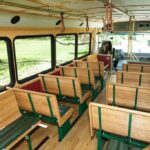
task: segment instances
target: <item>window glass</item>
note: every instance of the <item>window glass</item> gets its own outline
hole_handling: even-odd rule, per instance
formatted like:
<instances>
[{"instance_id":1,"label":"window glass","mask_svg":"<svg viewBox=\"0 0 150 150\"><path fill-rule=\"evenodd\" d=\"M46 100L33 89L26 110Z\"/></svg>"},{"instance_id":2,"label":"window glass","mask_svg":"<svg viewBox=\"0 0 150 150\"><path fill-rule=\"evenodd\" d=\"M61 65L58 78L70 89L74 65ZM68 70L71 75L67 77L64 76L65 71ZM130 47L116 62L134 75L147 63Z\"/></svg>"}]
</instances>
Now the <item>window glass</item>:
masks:
<instances>
[{"instance_id":1,"label":"window glass","mask_svg":"<svg viewBox=\"0 0 150 150\"><path fill-rule=\"evenodd\" d=\"M11 83L11 80L9 68L8 56L7 51L7 44L5 40L0 40L0 89Z\"/></svg>"},{"instance_id":2,"label":"window glass","mask_svg":"<svg viewBox=\"0 0 150 150\"><path fill-rule=\"evenodd\" d=\"M60 35L56 37L56 65L59 65L72 60L75 58L75 35Z\"/></svg>"},{"instance_id":3,"label":"window glass","mask_svg":"<svg viewBox=\"0 0 150 150\"><path fill-rule=\"evenodd\" d=\"M150 53L149 48L150 50L150 34L148 33L135 33L133 36L132 51L136 54L146 54ZM128 34L116 34L114 35L113 36L113 47L115 47L117 49L121 49L124 53L128 53Z\"/></svg>"},{"instance_id":4,"label":"window glass","mask_svg":"<svg viewBox=\"0 0 150 150\"><path fill-rule=\"evenodd\" d=\"M113 46L115 49L119 49L123 51L124 53L128 53L128 34L114 34L113 37Z\"/></svg>"},{"instance_id":5,"label":"window glass","mask_svg":"<svg viewBox=\"0 0 150 150\"><path fill-rule=\"evenodd\" d=\"M16 58L17 70L18 76L18 80L21 80L36 74L49 69L51 68L51 37L47 36L43 37L30 37L22 38L15 39L15 44Z\"/></svg>"},{"instance_id":6,"label":"window glass","mask_svg":"<svg viewBox=\"0 0 150 150\"><path fill-rule=\"evenodd\" d=\"M90 34L79 34L78 37L78 58L83 56L89 54L90 48Z\"/></svg>"},{"instance_id":7,"label":"window glass","mask_svg":"<svg viewBox=\"0 0 150 150\"><path fill-rule=\"evenodd\" d=\"M150 55L150 33L136 33L133 37L133 52L136 54L142 54L146 56L146 54L148 54L149 53Z\"/></svg>"}]
</instances>

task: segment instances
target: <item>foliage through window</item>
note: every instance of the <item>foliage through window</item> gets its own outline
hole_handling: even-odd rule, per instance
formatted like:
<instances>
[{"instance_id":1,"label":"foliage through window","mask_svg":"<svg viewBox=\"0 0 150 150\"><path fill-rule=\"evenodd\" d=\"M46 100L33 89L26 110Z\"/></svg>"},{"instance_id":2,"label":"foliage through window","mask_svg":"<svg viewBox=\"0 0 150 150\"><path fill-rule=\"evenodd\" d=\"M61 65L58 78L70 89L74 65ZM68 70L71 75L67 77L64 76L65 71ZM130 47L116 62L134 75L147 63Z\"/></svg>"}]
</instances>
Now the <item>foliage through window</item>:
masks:
<instances>
[{"instance_id":1,"label":"foliage through window","mask_svg":"<svg viewBox=\"0 0 150 150\"><path fill-rule=\"evenodd\" d=\"M7 45L8 43L4 40L0 40L0 89L4 89L3 88L11 83L10 69L8 57L8 52L7 47L8 49Z\"/></svg>"},{"instance_id":2,"label":"foliage through window","mask_svg":"<svg viewBox=\"0 0 150 150\"><path fill-rule=\"evenodd\" d=\"M32 76L43 71L45 71L51 68L51 37L49 36L44 36L38 37L38 36L36 37L31 37L19 38L15 39L15 45L16 59L18 78L18 80L21 80Z\"/></svg>"},{"instance_id":3,"label":"foliage through window","mask_svg":"<svg viewBox=\"0 0 150 150\"><path fill-rule=\"evenodd\" d=\"M58 35L56 38L56 65L59 65L65 63L74 59L75 57L75 35Z\"/></svg>"},{"instance_id":4,"label":"foliage through window","mask_svg":"<svg viewBox=\"0 0 150 150\"><path fill-rule=\"evenodd\" d=\"M86 55L89 54L90 48L90 34L79 34L78 37L78 58Z\"/></svg>"}]
</instances>

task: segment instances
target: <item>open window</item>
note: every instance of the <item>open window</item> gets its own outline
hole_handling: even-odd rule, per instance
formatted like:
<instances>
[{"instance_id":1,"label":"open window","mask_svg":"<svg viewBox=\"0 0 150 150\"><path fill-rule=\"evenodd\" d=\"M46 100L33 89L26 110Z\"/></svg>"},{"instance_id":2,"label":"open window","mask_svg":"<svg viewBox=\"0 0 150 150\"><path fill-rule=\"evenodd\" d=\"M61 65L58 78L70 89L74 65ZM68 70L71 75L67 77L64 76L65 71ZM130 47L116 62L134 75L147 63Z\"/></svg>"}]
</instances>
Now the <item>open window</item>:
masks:
<instances>
[{"instance_id":1,"label":"open window","mask_svg":"<svg viewBox=\"0 0 150 150\"><path fill-rule=\"evenodd\" d=\"M45 35L39 36L35 35L37 36L32 36L16 37L14 41L15 50L16 56L16 61L17 73L18 81L23 82L24 82L33 78L36 76L38 75L36 74L47 72L52 68L52 39L53 39L52 35Z\"/></svg>"},{"instance_id":2,"label":"open window","mask_svg":"<svg viewBox=\"0 0 150 150\"><path fill-rule=\"evenodd\" d=\"M58 65L67 63L73 60L74 58L75 60L75 43L76 43L75 41L76 37L75 39L75 34L60 34L62 35L57 35L56 38L56 63L57 67Z\"/></svg>"},{"instance_id":3,"label":"open window","mask_svg":"<svg viewBox=\"0 0 150 150\"><path fill-rule=\"evenodd\" d=\"M10 86L14 84L14 68L12 58L13 57L12 52L11 42L10 39L6 38L2 38L1 36L0 41L0 91L2 91L6 89L6 86Z\"/></svg>"},{"instance_id":4,"label":"open window","mask_svg":"<svg viewBox=\"0 0 150 150\"><path fill-rule=\"evenodd\" d=\"M90 54L91 48L91 34L89 33L81 33L79 34L78 35L78 58L80 58L89 54Z\"/></svg>"}]
</instances>

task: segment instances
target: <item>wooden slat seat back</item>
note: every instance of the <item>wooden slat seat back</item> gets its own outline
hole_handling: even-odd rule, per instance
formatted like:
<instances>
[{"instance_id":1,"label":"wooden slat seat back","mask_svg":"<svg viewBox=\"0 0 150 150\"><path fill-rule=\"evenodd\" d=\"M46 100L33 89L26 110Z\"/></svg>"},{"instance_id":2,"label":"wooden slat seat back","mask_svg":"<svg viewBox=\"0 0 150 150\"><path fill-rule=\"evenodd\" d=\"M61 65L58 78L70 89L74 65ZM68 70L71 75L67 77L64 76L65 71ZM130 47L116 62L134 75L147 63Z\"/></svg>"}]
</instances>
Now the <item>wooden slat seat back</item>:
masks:
<instances>
[{"instance_id":1,"label":"wooden slat seat back","mask_svg":"<svg viewBox=\"0 0 150 150\"><path fill-rule=\"evenodd\" d=\"M82 103L86 100L84 98L83 100L81 89L80 83L79 79L70 77L69 78L67 77L58 76L50 75L39 75L43 89L46 92L53 94L66 96L71 97L77 97L80 101L80 103Z\"/></svg>"},{"instance_id":2,"label":"wooden slat seat back","mask_svg":"<svg viewBox=\"0 0 150 150\"><path fill-rule=\"evenodd\" d=\"M133 86L132 87L130 86L118 84L115 84L107 83L106 90L106 104L119 106L123 107L127 107L128 108L140 110L150 112L150 88L137 87Z\"/></svg>"},{"instance_id":3,"label":"wooden slat seat back","mask_svg":"<svg viewBox=\"0 0 150 150\"><path fill-rule=\"evenodd\" d=\"M84 68L88 68L93 69L94 73L95 76L99 76L104 77L104 62L99 62L101 61L97 62L83 61L75 60L74 62L74 66Z\"/></svg>"},{"instance_id":4,"label":"wooden slat seat back","mask_svg":"<svg viewBox=\"0 0 150 150\"><path fill-rule=\"evenodd\" d=\"M87 56L87 61L93 62L97 62L98 61L97 56L97 54L92 54Z\"/></svg>"},{"instance_id":5,"label":"wooden slat seat back","mask_svg":"<svg viewBox=\"0 0 150 150\"><path fill-rule=\"evenodd\" d=\"M90 85L88 84L92 85L93 88L95 88L95 79L93 70L85 68L72 67L60 66L61 71L61 75L63 76L70 77L78 78L81 84L85 84Z\"/></svg>"},{"instance_id":6,"label":"wooden slat seat back","mask_svg":"<svg viewBox=\"0 0 150 150\"><path fill-rule=\"evenodd\" d=\"M122 67L122 71L136 72L143 73L150 73L150 65L146 65L136 64L123 64Z\"/></svg>"},{"instance_id":7,"label":"wooden slat seat back","mask_svg":"<svg viewBox=\"0 0 150 150\"><path fill-rule=\"evenodd\" d=\"M37 92L26 90L24 90L16 88L12 88L12 90L14 93L16 97L17 102L19 106L22 110L24 110L28 112L36 113L40 115L51 117L53 117L57 118L58 124L60 126L72 115L73 111L73 110L74 109L70 108L65 115L61 117L60 112L59 114L59 109L57 101L56 96L51 94L48 94ZM32 106L31 104L32 102Z\"/></svg>"},{"instance_id":8,"label":"wooden slat seat back","mask_svg":"<svg viewBox=\"0 0 150 150\"><path fill-rule=\"evenodd\" d=\"M116 82L119 84L124 84L137 86L141 86L150 87L150 74L148 73L142 73L132 72L128 72L122 71L124 72L119 71L115 74L117 75Z\"/></svg>"},{"instance_id":9,"label":"wooden slat seat back","mask_svg":"<svg viewBox=\"0 0 150 150\"><path fill-rule=\"evenodd\" d=\"M120 108L117 107L100 104L90 102L89 106L90 126L91 132L91 136L95 135L94 134L93 130L101 130L105 132L121 136L125 137L129 139L132 139L148 143L150 143L150 113L141 112L128 109Z\"/></svg>"},{"instance_id":10,"label":"wooden slat seat back","mask_svg":"<svg viewBox=\"0 0 150 150\"><path fill-rule=\"evenodd\" d=\"M14 121L20 117L21 117L21 114L19 110L15 96L11 90L8 90L0 94L0 130L4 128L8 125L12 123Z\"/></svg>"}]
</instances>

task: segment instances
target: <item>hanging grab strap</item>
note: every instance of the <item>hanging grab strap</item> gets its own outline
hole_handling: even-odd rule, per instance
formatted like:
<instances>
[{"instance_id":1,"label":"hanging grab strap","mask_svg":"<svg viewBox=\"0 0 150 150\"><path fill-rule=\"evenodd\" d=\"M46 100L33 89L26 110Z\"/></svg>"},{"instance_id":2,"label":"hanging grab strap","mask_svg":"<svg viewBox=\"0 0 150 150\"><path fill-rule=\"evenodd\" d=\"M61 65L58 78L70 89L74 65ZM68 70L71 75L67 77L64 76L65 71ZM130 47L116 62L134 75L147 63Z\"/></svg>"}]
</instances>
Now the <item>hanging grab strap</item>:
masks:
<instances>
[{"instance_id":1,"label":"hanging grab strap","mask_svg":"<svg viewBox=\"0 0 150 150\"><path fill-rule=\"evenodd\" d=\"M86 30L88 33L89 29L89 20L87 16L86 18Z\"/></svg>"},{"instance_id":2,"label":"hanging grab strap","mask_svg":"<svg viewBox=\"0 0 150 150\"><path fill-rule=\"evenodd\" d=\"M60 13L61 19L61 31L62 33L65 32L64 17L64 12L62 12Z\"/></svg>"}]
</instances>

